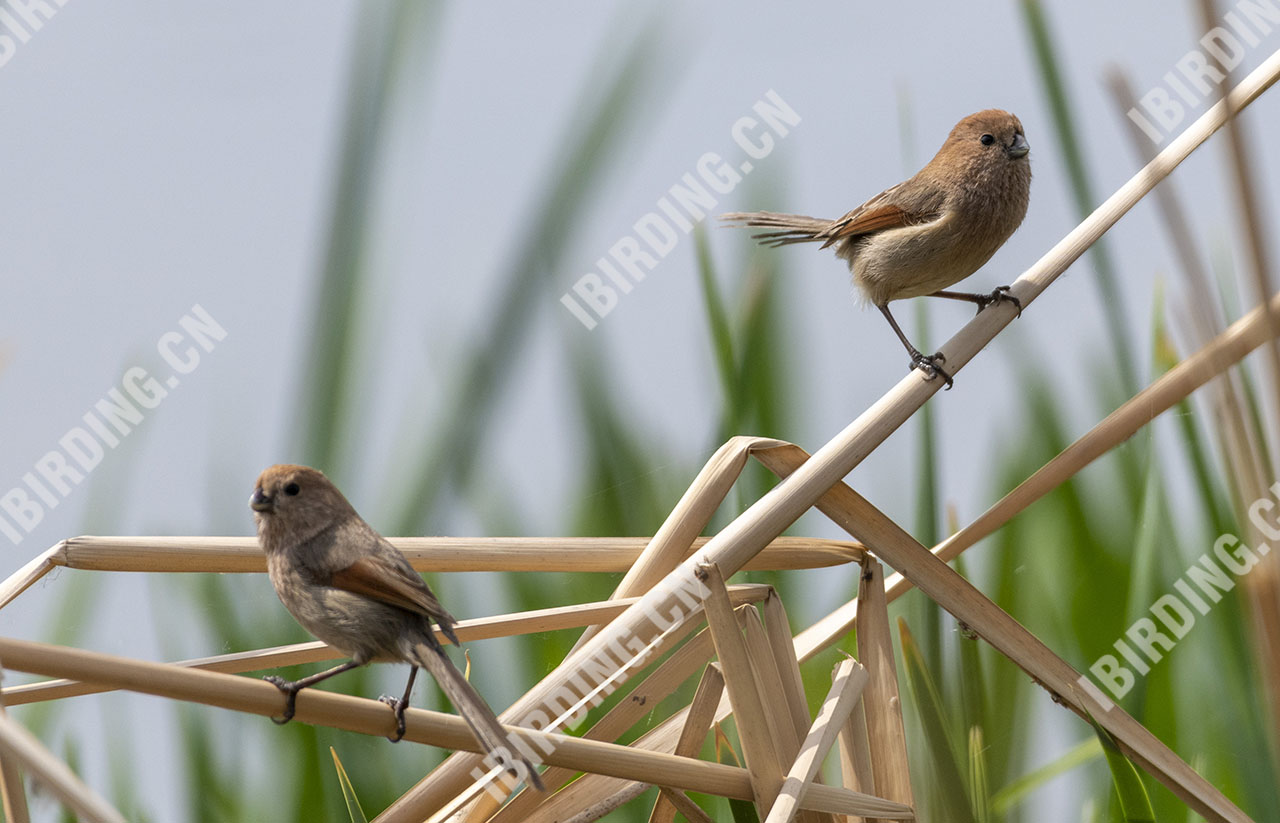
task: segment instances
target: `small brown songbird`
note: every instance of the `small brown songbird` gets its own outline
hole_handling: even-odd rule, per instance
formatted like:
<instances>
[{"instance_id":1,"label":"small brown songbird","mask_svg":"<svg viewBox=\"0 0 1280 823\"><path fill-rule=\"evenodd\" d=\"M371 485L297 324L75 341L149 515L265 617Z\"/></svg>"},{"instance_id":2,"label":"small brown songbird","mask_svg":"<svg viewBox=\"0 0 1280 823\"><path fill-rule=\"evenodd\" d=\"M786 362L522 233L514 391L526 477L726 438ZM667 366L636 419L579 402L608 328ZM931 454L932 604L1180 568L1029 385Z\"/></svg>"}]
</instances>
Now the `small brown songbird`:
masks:
<instances>
[{"instance_id":1,"label":"small brown songbird","mask_svg":"<svg viewBox=\"0 0 1280 823\"><path fill-rule=\"evenodd\" d=\"M775 229L752 236L773 247L797 243L820 242L848 262L855 283L864 297L881 311L909 353L913 365L930 377L941 376L950 388L953 380L942 366L944 359L940 353L927 357L911 344L888 309L889 301L924 296L942 297L976 303L979 311L1003 299L1022 307L1004 285L987 295L945 290L975 272L1001 247L1022 222L1028 206L1031 176L1028 145L1019 119L1006 111L991 109L961 119L933 159L913 177L888 189L836 220L767 212L725 214L721 219L738 225Z\"/></svg>"},{"instance_id":2,"label":"small brown songbird","mask_svg":"<svg viewBox=\"0 0 1280 823\"><path fill-rule=\"evenodd\" d=\"M405 717L418 667L426 668L469 726L479 744L514 775L542 788L538 773L511 743L492 710L447 657L433 630L432 620L454 645L459 645L453 627L456 622L401 553L367 524L341 493L319 470L299 465L273 465L261 473L249 502L255 517L259 541L267 557L269 577L282 603L308 632L351 658L349 662L297 681L266 677L287 696L285 714L275 722L284 724L294 716L297 692L332 676L370 662L403 661L413 666L403 698L380 697L394 709L397 726L394 742L405 735Z\"/></svg>"}]
</instances>

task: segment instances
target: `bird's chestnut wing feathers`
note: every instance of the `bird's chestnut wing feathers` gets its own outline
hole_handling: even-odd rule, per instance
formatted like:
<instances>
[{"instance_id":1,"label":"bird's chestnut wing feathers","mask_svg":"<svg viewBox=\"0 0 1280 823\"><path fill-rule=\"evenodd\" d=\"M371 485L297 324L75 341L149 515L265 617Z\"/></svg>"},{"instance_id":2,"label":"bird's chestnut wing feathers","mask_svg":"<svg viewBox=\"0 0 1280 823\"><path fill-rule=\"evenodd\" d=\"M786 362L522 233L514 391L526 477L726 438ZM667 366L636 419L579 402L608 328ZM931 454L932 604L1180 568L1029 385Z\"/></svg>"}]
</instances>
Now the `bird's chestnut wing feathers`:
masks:
<instances>
[{"instance_id":1,"label":"bird's chestnut wing feathers","mask_svg":"<svg viewBox=\"0 0 1280 823\"><path fill-rule=\"evenodd\" d=\"M446 611L419 576L376 555L368 555L333 573L328 582L330 586L361 595L413 612L435 619L445 626L450 626L457 621Z\"/></svg>"},{"instance_id":2,"label":"bird's chestnut wing feathers","mask_svg":"<svg viewBox=\"0 0 1280 823\"><path fill-rule=\"evenodd\" d=\"M825 240L823 249L843 239L877 232L889 229L917 225L933 221L941 215L936 211L917 211L892 202L902 183L887 190L833 222L821 235Z\"/></svg>"}]
</instances>

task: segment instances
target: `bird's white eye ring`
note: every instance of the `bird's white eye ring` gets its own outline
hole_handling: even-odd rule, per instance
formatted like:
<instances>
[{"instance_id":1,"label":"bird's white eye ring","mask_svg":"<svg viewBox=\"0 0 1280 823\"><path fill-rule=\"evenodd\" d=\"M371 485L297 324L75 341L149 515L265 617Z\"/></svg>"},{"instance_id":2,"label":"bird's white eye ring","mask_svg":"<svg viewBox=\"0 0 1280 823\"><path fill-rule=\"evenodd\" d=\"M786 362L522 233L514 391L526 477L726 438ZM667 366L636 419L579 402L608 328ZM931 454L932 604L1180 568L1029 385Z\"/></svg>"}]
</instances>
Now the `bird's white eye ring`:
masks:
<instances>
[{"instance_id":1,"label":"bird's white eye ring","mask_svg":"<svg viewBox=\"0 0 1280 823\"><path fill-rule=\"evenodd\" d=\"M285 494L289 496L296 496L300 490L300 486L295 482L291 482L284 487Z\"/></svg>"},{"instance_id":2,"label":"bird's white eye ring","mask_svg":"<svg viewBox=\"0 0 1280 823\"><path fill-rule=\"evenodd\" d=\"M986 133L988 134L984 134L980 137L980 141L983 145L990 146L995 142L995 138L992 134Z\"/></svg>"}]
</instances>

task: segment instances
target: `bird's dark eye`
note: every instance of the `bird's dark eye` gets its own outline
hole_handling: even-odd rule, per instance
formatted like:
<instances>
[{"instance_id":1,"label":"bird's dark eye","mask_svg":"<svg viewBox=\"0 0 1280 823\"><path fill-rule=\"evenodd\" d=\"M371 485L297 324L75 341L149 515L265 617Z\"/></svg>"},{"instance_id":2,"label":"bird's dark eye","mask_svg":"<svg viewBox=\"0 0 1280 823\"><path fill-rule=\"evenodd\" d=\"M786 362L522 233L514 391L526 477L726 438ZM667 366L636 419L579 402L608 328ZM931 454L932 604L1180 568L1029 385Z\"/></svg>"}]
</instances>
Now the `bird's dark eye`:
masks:
<instances>
[{"instance_id":1,"label":"bird's dark eye","mask_svg":"<svg viewBox=\"0 0 1280 823\"><path fill-rule=\"evenodd\" d=\"M983 134L980 138L980 142L984 145L988 146L992 145L995 141L994 135L987 133L989 134Z\"/></svg>"},{"instance_id":2,"label":"bird's dark eye","mask_svg":"<svg viewBox=\"0 0 1280 823\"><path fill-rule=\"evenodd\" d=\"M285 486L283 490L286 495L291 496L295 496L299 493L300 489L299 485L295 482L291 482Z\"/></svg>"}]
</instances>

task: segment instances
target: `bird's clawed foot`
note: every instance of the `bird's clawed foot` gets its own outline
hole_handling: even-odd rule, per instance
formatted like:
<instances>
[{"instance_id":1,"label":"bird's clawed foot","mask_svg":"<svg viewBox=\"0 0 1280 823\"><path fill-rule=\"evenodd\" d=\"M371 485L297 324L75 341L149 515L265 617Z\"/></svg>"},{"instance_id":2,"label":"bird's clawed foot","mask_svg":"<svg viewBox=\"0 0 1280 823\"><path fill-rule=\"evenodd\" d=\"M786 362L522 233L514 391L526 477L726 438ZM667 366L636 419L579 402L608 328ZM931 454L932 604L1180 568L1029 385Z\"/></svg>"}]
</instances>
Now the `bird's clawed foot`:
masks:
<instances>
[{"instance_id":1,"label":"bird's clawed foot","mask_svg":"<svg viewBox=\"0 0 1280 823\"><path fill-rule=\"evenodd\" d=\"M297 693L301 688L294 682L274 675L263 677L264 680L276 686L287 697L285 712L280 718L271 717L272 721L278 725L283 725L289 722L295 715Z\"/></svg>"},{"instance_id":2,"label":"bird's clawed foot","mask_svg":"<svg viewBox=\"0 0 1280 823\"><path fill-rule=\"evenodd\" d=\"M1017 317L1021 317L1022 305L1020 300L1010 293L1012 286L1000 286L993 290L989 295L985 295L979 305L978 311L979 313L991 305L997 304L1001 302L1011 302L1017 308Z\"/></svg>"},{"instance_id":3,"label":"bird's clawed foot","mask_svg":"<svg viewBox=\"0 0 1280 823\"><path fill-rule=\"evenodd\" d=\"M942 366L946 359L940 352L927 356L917 350L911 349L912 369L920 369L925 375L927 379L932 379L936 376L941 378L945 381L947 390L951 389L954 384L953 378Z\"/></svg>"},{"instance_id":4,"label":"bird's clawed foot","mask_svg":"<svg viewBox=\"0 0 1280 823\"><path fill-rule=\"evenodd\" d=\"M389 695L382 695L377 699L392 708L395 712L396 724L396 732L394 736L388 736L387 739L394 743L399 741L403 738L406 731L405 711L408 704L406 700Z\"/></svg>"}]
</instances>

